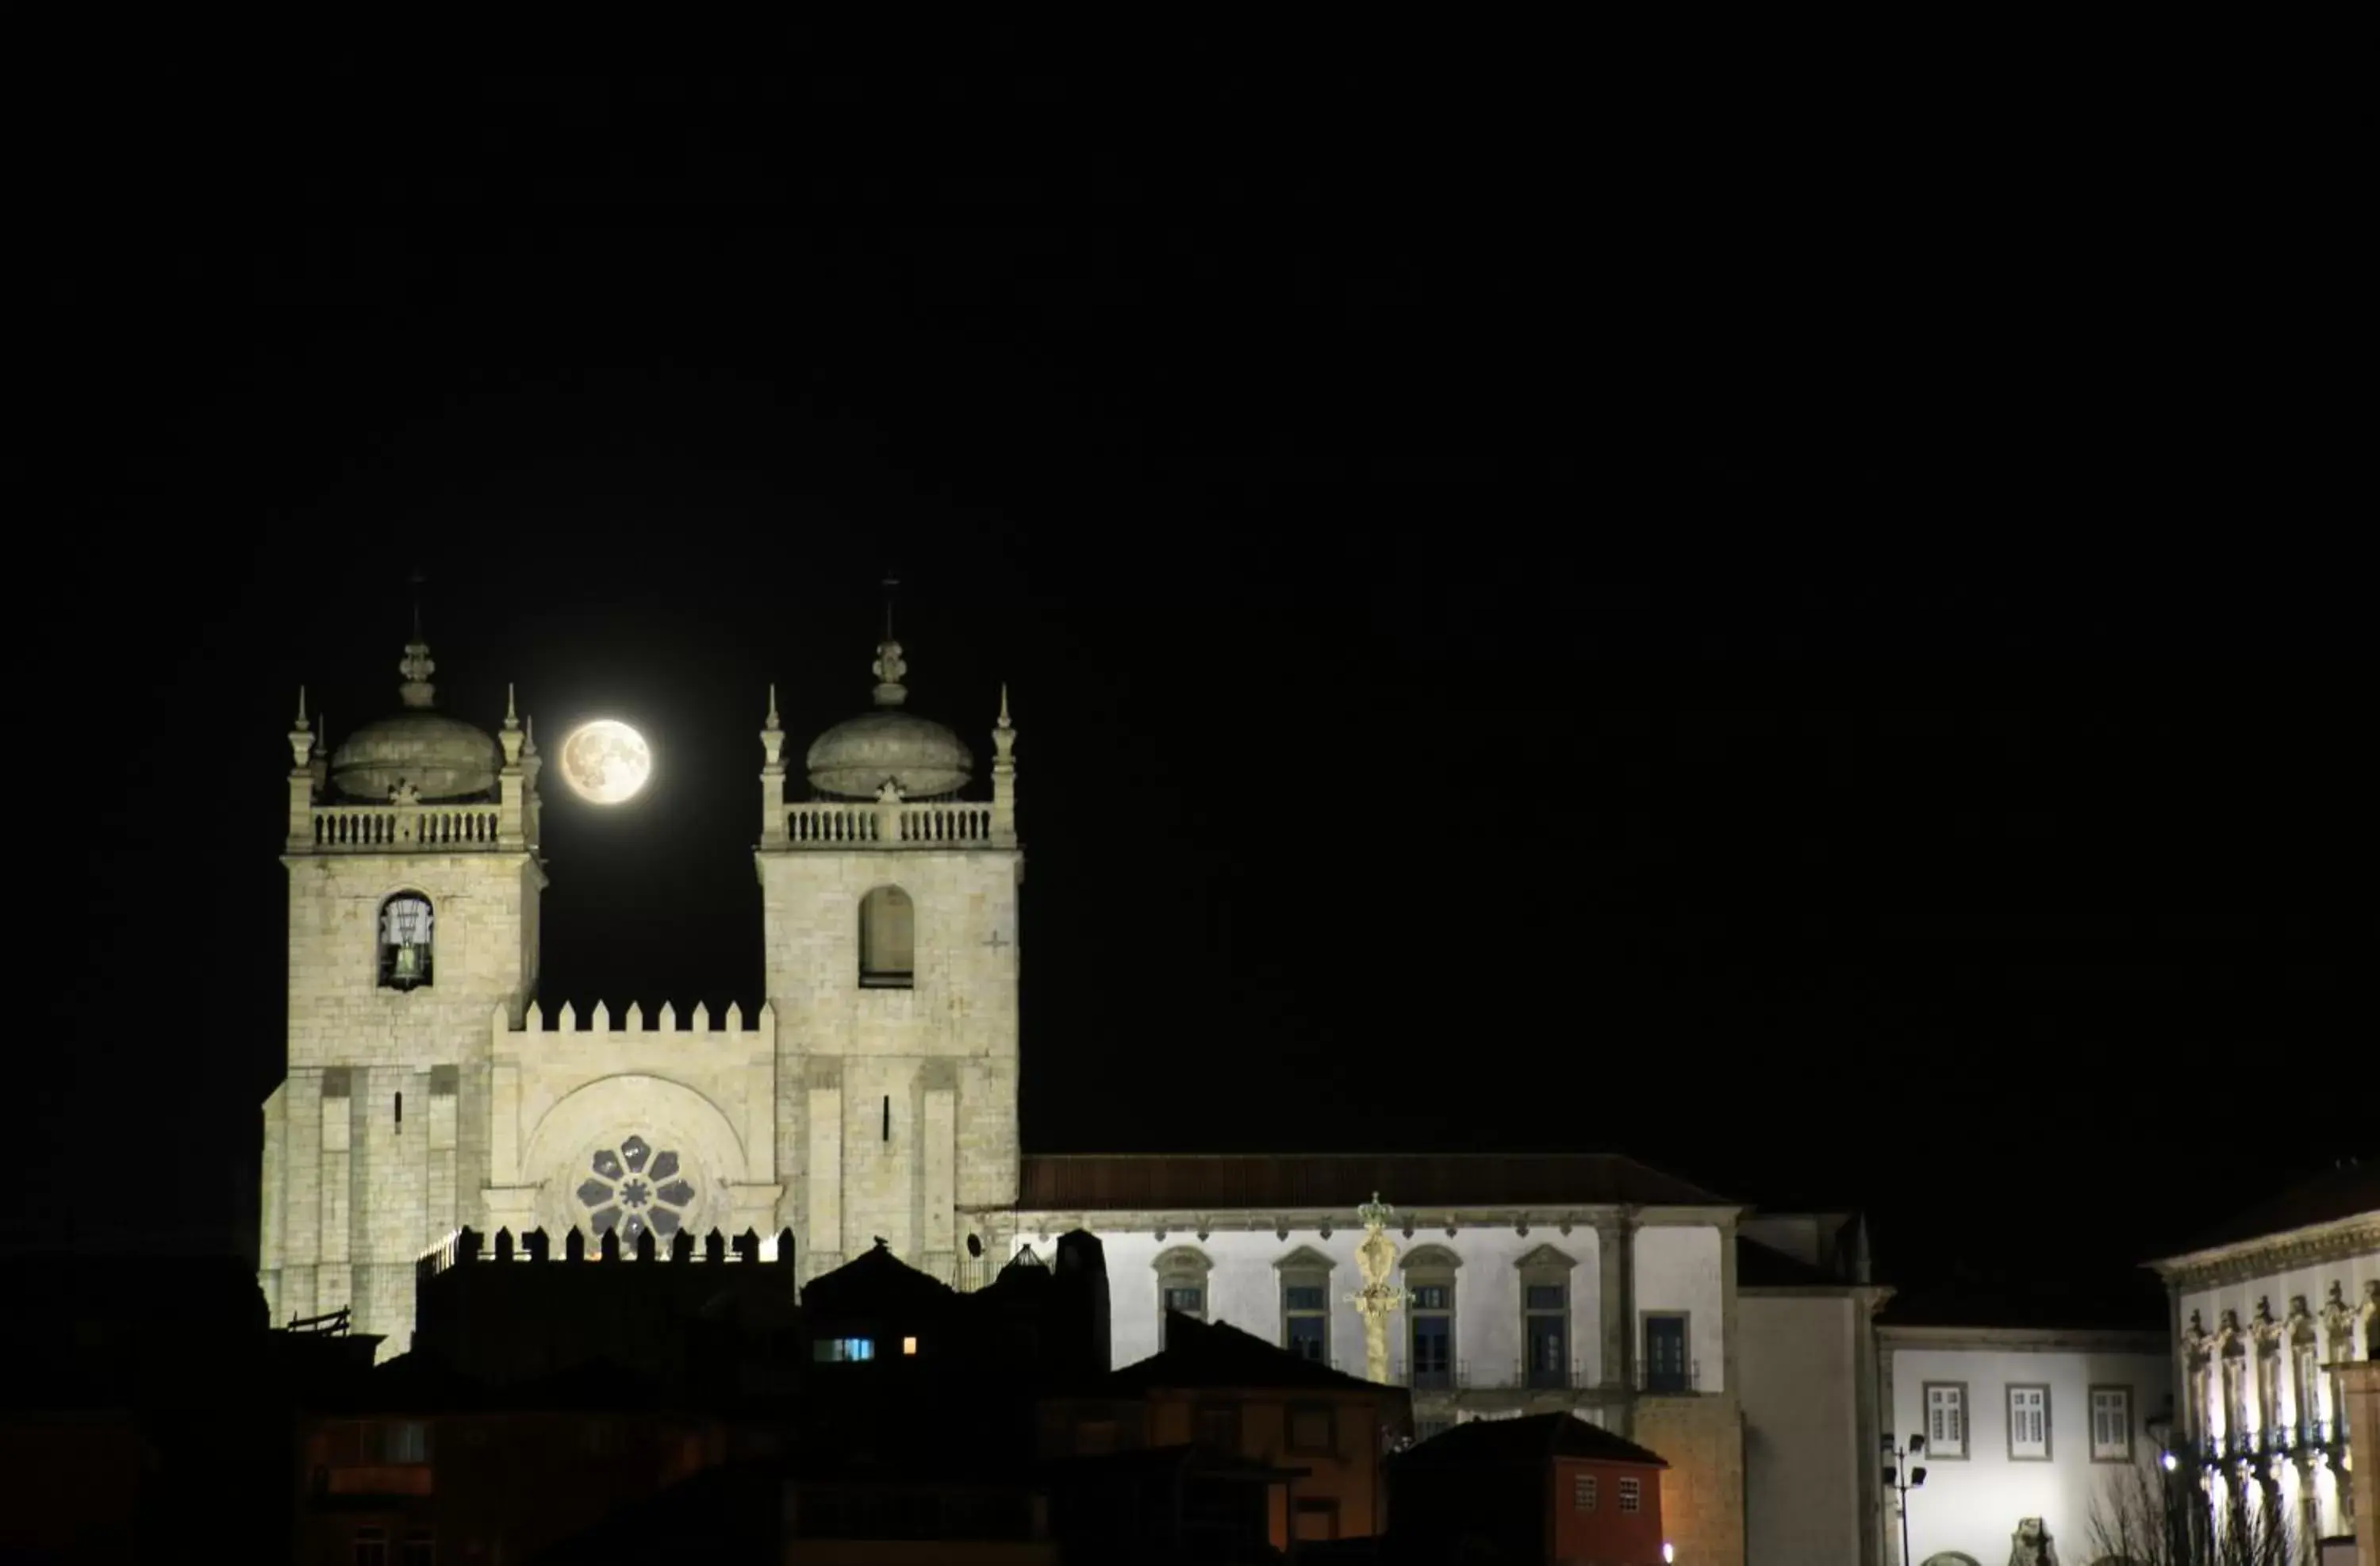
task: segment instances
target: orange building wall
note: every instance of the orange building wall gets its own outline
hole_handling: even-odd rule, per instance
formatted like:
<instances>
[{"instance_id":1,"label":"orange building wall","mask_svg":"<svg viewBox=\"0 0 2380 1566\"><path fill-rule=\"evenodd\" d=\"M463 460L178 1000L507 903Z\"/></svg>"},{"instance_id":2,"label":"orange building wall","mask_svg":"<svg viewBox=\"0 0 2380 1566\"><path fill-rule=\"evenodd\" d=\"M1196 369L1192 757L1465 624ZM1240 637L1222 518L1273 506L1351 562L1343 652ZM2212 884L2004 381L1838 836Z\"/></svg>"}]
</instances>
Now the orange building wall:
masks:
<instances>
[{"instance_id":1,"label":"orange building wall","mask_svg":"<svg viewBox=\"0 0 2380 1566\"><path fill-rule=\"evenodd\" d=\"M1550 1529L1553 1560L1559 1562L1591 1561L1599 1566L1660 1566L1664 1532L1661 1505L1661 1469L1570 1458L1557 1458L1553 1465ZM1633 1476L1640 1483L1641 1509L1632 1515L1620 1510L1620 1479ZM1589 1512L1576 1506L1576 1475L1589 1473L1597 1478L1596 1508Z\"/></svg>"}]
</instances>

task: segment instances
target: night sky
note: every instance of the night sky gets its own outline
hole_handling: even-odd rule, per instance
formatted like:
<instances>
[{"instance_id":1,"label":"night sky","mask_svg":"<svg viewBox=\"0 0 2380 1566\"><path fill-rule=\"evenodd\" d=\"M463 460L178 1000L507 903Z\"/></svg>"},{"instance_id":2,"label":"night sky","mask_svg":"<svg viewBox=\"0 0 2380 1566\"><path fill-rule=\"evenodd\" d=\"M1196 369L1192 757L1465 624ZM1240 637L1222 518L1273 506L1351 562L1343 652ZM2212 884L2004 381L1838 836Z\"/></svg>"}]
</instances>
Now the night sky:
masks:
<instances>
[{"instance_id":1,"label":"night sky","mask_svg":"<svg viewBox=\"0 0 2380 1566\"><path fill-rule=\"evenodd\" d=\"M301 73L216 37L200 51L63 89L83 110L37 184L33 455L11 543L19 759L16 1084L34 1135L11 1243L199 1252L251 1244L259 1103L282 1073L284 734L302 680L339 736L393 708L416 569L443 709L493 727L510 679L545 737L599 713L642 728L662 771L635 807L595 814L549 779L544 1001L759 1003L757 731L772 678L796 745L868 704L882 575L897 572L914 707L988 747L1001 680L1013 691L1026 849L1024 1136L1032 1150L1621 1150L1750 1202L1866 1208L1889 1277L2130 1261L2379 1139L2343 1090L2372 1080L2374 645L2350 541L2370 504L2338 364L2350 253L2316 165L2183 117L1952 94L1966 112L1742 98L1720 83L1528 93L1448 59L1271 79L1192 61L1129 79L1016 43L898 67L808 38L743 42L674 76L471 75L350 51Z\"/></svg>"}]
</instances>

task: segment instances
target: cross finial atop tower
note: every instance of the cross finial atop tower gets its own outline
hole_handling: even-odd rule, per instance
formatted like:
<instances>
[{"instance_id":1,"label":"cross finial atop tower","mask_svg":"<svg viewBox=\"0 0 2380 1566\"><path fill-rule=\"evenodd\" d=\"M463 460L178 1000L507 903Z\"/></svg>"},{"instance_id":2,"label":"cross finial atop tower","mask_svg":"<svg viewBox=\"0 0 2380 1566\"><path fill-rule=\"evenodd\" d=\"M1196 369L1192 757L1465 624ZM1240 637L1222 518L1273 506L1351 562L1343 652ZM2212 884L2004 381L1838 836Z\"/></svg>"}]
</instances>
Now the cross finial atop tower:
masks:
<instances>
[{"instance_id":1,"label":"cross finial atop tower","mask_svg":"<svg viewBox=\"0 0 2380 1566\"><path fill-rule=\"evenodd\" d=\"M873 692L879 706L898 706L905 702L906 691L903 680L906 668L901 645L894 636L893 596L899 585L898 577L889 570L880 582L884 591L885 629L872 668L880 680Z\"/></svg>"}]
</instances>

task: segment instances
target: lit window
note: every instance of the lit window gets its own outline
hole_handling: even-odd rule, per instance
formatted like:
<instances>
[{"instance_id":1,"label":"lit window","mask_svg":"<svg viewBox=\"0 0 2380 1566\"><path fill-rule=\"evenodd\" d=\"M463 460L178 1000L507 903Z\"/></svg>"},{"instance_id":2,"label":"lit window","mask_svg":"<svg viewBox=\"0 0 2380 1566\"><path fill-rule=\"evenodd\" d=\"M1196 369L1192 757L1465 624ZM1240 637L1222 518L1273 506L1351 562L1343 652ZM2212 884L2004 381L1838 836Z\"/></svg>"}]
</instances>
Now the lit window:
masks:
<instances>
[{"instance_id":1,"label":"lit window","mask_svg":"<svg viewBox=\"0 0 2380 1566\"><path fill-rule=\"evenodd\" d=\"M1641 1480L1633 1476L1623 1476L1618 1480L1618 1510L1624 1514L1633 1514L1639 1511L1641 1502Z\"/></svg>"},{"instance_id":2,"label":"lit window","mask_svg":"<svg viewBox=\"0 0 2380 1566\"><path fill-rule=\"evenodd\" d=\"M2130 1388L2102 1386L2091 1389L2092 1429L2092 1457L2094 1461L2129 1461L2132 1455Z\"/></svg>"},{"instance_id":3,"label":"lit window","mask_svg":"<svg viewBox=\"0 0 2380 1566\"><path fill-rule=\"evenodd\" d=\"M820 1339L814 1342L814 1359L820 1363L851 1363L870 1361L874 1358L872 1340L868 1338Z\"/></svg>"},{"instance_id":4,"label":"lit window","mask_svg":"<svg viewBox=\"0 0 2380 1566\"><path fill-rule=\"evenodd\" d=\"M2008 1388L2009 1456L2012 1461L2046 1461L2050 1457L2048 1389L2043 1385L2011 1385Z\"/></svg>"},{"instance_id":5,"label":"lit window","mask_svg":"<svg viewBox=\"0 0 2380 1566\"><path fill-rule=\"evenodd\" d=\"M860 907L860 984L870 988L910 988L914 974L914 907L908 893L897 887L888 886L874 888L863 898Z\"/></svg>"},{"instance_id":6,"label":"lit window","mask_svg":"<svg viewBox=\"0 0 2380 1566\"><path fill-rule=\"evenodd\" d=\"M1926 1447L1928 1456L1943 1459L1965 1458L1965 1384L1927 1382L1924 1384Z\"/></svg>"},{"instance_id":7,"label":"lit window","mask_svg":"<svg viewBox=\"0 0 2380 1566\"><path fill-rule=\"evenodd\" d=\"M428 899L418 892L402 892L389 897L382 905L379 917L378 946L378 983L381 988L405 991L431 984L433 909Z\"/></svg>"},{"instance_id":8,"label":"lit window","mask_svg":"<svg viewBox=\"0 0 2380 1566\"><path fill-rule=\"evenodd\" d=\"M1597 1511L1598 1498L1597 1475L1589 1472L1580 1472L1573 1476L1573 1509L1584 1513Z\"/></svg>"},{"instance_id":9,"label":"lit window","mask_svg":"<svg viewBox=\"0 0 2380 1566\"><path fill-rule=\"evenodd\" d=\"M905 1356L915 1356L917 1353L918 1339L914 1336L905 1336L903 1340L902 1352Z\"/></svg>"}]
</instances>

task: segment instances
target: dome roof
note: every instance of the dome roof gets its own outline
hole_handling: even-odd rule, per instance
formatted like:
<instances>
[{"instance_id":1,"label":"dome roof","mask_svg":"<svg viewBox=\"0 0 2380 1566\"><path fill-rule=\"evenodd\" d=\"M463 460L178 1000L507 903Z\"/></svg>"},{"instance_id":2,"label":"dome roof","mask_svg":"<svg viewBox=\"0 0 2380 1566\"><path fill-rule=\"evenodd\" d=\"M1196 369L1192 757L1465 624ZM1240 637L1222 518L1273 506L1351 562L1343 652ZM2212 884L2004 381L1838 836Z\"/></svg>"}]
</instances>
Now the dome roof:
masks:
<instances>
[{"instance_id":1,"label":"dome roof","mask_svg":"<svg viewBox=\"0 0 2380 1566\"><path fill-rule=\"evenodd\" d=\"M382 802L403 784L425 800L447 800L484 795L496 789L503 754L492 736L467 722L432 710L433 689L427 677L434 669L426 646L418 640L408 646L401 669L408 678L399 689L405 710L358 728L335 747L329 764L329 781L340 794L351 799Z\"/></svg>"},{"instance_id":2,"label":"dome roof","mask_svg":"<svg viewBox=\"0 0 2380 1566\"><path fill-rule=\"evenodd\" d=\"M875 798L889 780L905 797L920 798L951 795L965 785L972 776L973 757L967 747L948 726L901 710L907 693L900 679L905 669L899 644L888 638L878 647L876 709L830 728L810 746L806 761L809 783L819 791L846 797Z\"/></svg>"}]
</instances>

